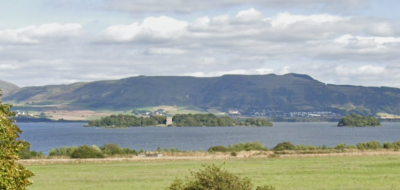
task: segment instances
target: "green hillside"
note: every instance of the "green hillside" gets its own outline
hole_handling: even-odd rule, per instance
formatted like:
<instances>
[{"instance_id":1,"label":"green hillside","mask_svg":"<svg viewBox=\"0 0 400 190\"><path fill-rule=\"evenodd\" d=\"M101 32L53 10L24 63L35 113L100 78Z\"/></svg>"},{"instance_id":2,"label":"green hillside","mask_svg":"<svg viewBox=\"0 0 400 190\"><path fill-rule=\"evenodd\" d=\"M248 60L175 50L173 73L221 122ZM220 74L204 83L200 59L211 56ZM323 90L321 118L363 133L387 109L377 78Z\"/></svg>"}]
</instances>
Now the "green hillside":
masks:
<instances>
[{"instance_id":1,"label":"green hillside","mask_svg":"<svg viewBox=\"0 0 400 190\"><path fill-rule=\"evenodd\" d=\"M8 82L1 80L0 81L0 86L1 92L3 95L7 95L9 93L14 90L18 89L20 88L16 85L9 82Z\"/></svg>"},{"instance_id":2,"label":"green hillside","mask_svg":"<svg viewBox=\"0 0 400 190\"><path fill-rule=\"evenodd\" d=\"M242 109L263 109L293 111L338 110L353 110L361 114L375 114L379 112L394 114L400 114L400 89L384 87L370 87L324 84L306 75L294 74L278 75L270 74L268 75L226 75L219 77L204 78L168 76L142 76L110 81L100 81L88 83L79 83L68 85L58 85L38 87L28 87L22 88L7 96L4 100L10 102L43 102L52 103L59 102L68 103L72 106L77 105L92 109L108 108L118 110L123 110L148 106L171 105L183 106L190 105L205 109L214 108L227 109L231 108Z\"/></svg>"}]
</instances>

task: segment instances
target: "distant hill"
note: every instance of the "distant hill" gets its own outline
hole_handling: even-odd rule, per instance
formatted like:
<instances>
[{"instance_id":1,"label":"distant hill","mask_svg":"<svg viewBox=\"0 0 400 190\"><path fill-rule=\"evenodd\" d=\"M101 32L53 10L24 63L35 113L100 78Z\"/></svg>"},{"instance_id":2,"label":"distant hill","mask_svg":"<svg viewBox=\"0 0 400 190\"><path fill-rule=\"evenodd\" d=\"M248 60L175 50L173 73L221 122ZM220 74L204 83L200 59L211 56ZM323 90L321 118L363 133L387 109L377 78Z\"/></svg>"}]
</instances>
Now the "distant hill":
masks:
<instances>
[{"instance_id":1,"label":"distant hill","mask_svg":"<svg viewBox=\"0 0 400 190\"><path fill-rule=\"evenodd\" d=\"M56 102L68 102L72 105L85 106L92 109L99 109L105 107L116 109L130 109L140 107L164 105L191 105L203 108L216 108L266 109L293 111L339 110L353 110L361 114L384 112L394 114L400 114L400 89L384 87L369 87L342 85L333 85L321 83L307 75L293 74L279 75L272 74L266 75L226 75L219 77L204 78L169 76L141 76L109 81L101 81L86 83L78 83L67 85L57 85L37 87L23 87L3 99L10 102L45 102L49 103Z\"/></svg>"},{"instance_id":2,"label":"distant hill","mask_svg":"<svg viewBox=\"0 0 400 190\"><path fill-rule=\"evenodd\" d=\"M1 92L3 95L7 95L10 92L14 90L18 89L20 88L16 85L9 82L8 82L1 80L0 81L0 86Z\"/></svg>"}]
</instances>

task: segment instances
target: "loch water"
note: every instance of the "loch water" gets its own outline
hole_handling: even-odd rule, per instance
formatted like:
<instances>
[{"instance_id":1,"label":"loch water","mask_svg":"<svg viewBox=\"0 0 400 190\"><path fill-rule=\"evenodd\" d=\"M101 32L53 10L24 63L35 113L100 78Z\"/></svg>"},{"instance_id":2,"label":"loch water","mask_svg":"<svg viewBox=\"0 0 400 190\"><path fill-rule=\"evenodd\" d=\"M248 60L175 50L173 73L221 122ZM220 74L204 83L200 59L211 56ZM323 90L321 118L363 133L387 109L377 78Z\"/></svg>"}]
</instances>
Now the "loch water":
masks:
<instances>
[{"instance_id":1,"label":"loch water","mask_svg":"<svg viewBox=\"0 0 400 190\"><path fill-rule=\"evenodd\" d=\"M102 146L109 143L114 143L118 144L122 147L127 147L137 150L155 150L159 147L163 148L177 148L180 150L206 150L210 147L218 145L222 145L226 146L237 143L259 141L271 148L280 142L289 141L296 144L320 146L324 145L329 146L335 146L341 143L350 144L354 145L360 142L367 142L373 140L377 140L381 142L389 142L400 141L400 123L383 123L381 127L336 127L336 123L324 122L326 123L274 123L274 127L132 127L124 129L114 129L94 127L83 127L86 123L17 123L22 130L21 139L25 140L31 143L31 150L41 151L47 155L51 148L69 146L92 145Z\"/></svg>"}]
</instances>

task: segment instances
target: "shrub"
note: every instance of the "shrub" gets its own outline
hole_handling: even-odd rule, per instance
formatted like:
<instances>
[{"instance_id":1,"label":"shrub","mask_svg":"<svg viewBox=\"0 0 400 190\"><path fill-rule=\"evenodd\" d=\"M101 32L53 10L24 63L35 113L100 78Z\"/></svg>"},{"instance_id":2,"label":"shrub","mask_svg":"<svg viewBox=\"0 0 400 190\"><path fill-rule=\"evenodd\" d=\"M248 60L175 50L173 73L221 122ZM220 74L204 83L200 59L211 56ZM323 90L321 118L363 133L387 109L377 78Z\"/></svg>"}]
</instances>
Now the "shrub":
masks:
<instances>
[{"instance_id":1,"label":"shrub","mask_svg":"<svg viewBox=\"0 0 400 190\"><path fill-rule=\"evenodd\" d=\"M396 141L398 142L395 142L391 143L393 142L388 142L383 144L383 148L388 149L394 149L396 150L400 148L400 141Z\"/></svg>"},{"instance_id":2,"label":"shrub","mask_svg":"<svg viewBox=\"0 0 400 190\"><path fill-rule=\"evenodd\" d=\"M29 147L28 148L21 150L20 154L19 152L19 157L22 159L31 159L32 157L32 155L31 155Z\"/></svg>"},{"instance_id":3,"label":"shrub","mask_svg":"<svg viewBox=\"0 0 400 190\"><path fill-rule=\"evenodd\" d=\"M310 146L302 145L297 145L295 149L298 150L313 150L324 149L320 147L317 147L309 145ZM326 147L325 148L326 150Z\"/></svg>"},{"instance_id":4,"label":"shrub","mask_svg":"<svg viewBox=\"0 0 400 190\"><path fill-rule=\"evenodd\" d=\"M59 147L61 148L50 149L49 156L65 156L70 157L71 155L78 147Z\"/></svg>"},{"instance_id":5,"label":"shrub","mask_svg":"<svg viewBox=\"0 0 400 190\"><path fill-rule=\"evenodd\" d=\"M254 187L249 178L242 178L227 171L227 170L223 169L219 166L212 165L210 166L203 166L204 169L201 169L197 172L191 172L189 177L186 178L186 182L182 180L178 179L173 182L167 189L172 190L212 190L210 189L217 190L250 190ZM270 186L265 186L261 187L257 187L257 190L273 190L274 188Z\"/></svg>"},{"instance_id":6,"label":"shrub","mask_svg":"<svg viewBox=\"0 0 400 190\"><path fill-rule=\"evenodd\" d=\"M259 186L255 189L257 190L275 190L275 187L266 185L264 186L259 187L261 186Z\"/></svg>"},{"instance_id":7,"label":"shrub","mask_svg":"<svg viewBox=\"0 0 400 190\"><path fill-rule=\"evenodd\" d=\"M259 150L268 150L261 142L257 141L253 142L241 143L230 145L229 146L229 150L232 151L242 151Z\"/></svg>"},{"instance_id":8,"label":"shrub","mask_svg":"<svg viewBox=\"0 0 400 190\"><path fill-rule=\"evenodd\" d=\"M21 159L25 159L38 158L44 158L45 156L42 152L32 151L31 152L29 148L26 149L22 150L19 155Z\"/></svg>"},{"instance_id":9,"label":"shrub","mask_svg":"<svg viewBox=\"0 0 400 190\"><path fill-rule=\"evenodd\" d=\"M219 166L212 165L210 166L204 166L204 169L197 172L191 172L191 180L189 177L187 182L183 182L182 180L177 180L172 183L169 188L171 190L187 190L191 189L196 190L207 190L211 189L226 190L252 190L252 185L251 181L247 178L241 179L240 177L230 173L226 170L223 169Z\"/></svg>"},{"instance_id":10,"label":"shrub","mask_svg":"<svg viewBox=\"0 0 400 190\"><path fill-rule=\"evenodd\" d=\"M213 146L215 147L210 147L208 150L208 152L226 152L230 150L226 147L224 146Z\"/></svg>"},{"instance_id":11,"label":"shrub","mask_svg":"<svg viewBox=\"0 0 400 190\"><path fill-rule=\"evenodd\" d=\"M138 154L136 150L127 148L124 148L121 150L123 154L129 154L138 155Z\"/></svg>"},{"instance_id":12,"label":"shrub","mask_svg":"<svg viewBox=\"0 0 400 190\"><path fill-rule=\"evenodd\" d=\"M338 150L342 150L346 149L347 145L345 144L338 144L334 149Z\"/></svg>"},{"instance_id":13,"label":"shrub","mask_svg":"<svg viewBox=\"0 0 400 190\"><path fill-rule=\"evenodd\" d=\"M119 145L117 144L106 144L106 146L105 144L103 148L102 146L102 149L104 153L109 155L122 154L123 152Z\"/></svg>"},{"instance_id":14,"label":"shrub","mask_svg":"<svg viewBox=\"0 0 400 190\"><path fill-rule=\"evenodd\" d=\"M283 142L278 144L272 149L276 151L289 150L295 150L296 148L297 147L290 142Z\"/></svg>"},{"instance_id":15,"label":"shrub","mask_svg":"<svg viewBox=\"0 0 400 190\"><path fill-rule=\"evenodd\" d=\"M371 142L363 143L359 143L356 145L358 149L362 150L365 149L379 149L383 148L382 144L378 141L369 141Z\"/></svg>"},{"instance_id":16,"label":"shrub","mask_svg":"<svg viewBox=\"0 0 400 190\"><path fill-rule=\"evenodd\" d=\"M95 148L90 146L84 145L79 147L71 154L71 158L104 158L104 154L103 156L102 152Z\"/></svg>"},{"instance_id":17,"label":"shrub","mask_svg":"<svg viewBox=\"0 0 400 190\"><path fill-rule=\"evenodd\" d=\"M32 158L44 158L45 156L42 152L38 152L33 150L34 151L30 151L30 154Z\"/></svg>"},{"instance_id":18,"label":"shrub","mask_svg":"<svg viewBox=\"0 0 400 190\"><path fill-rule=\"evenodd\" d=\"M231 152L231 156L235 156L236 158L237 154L236 152L235 152Z\"/></svg>"}]
</instances>

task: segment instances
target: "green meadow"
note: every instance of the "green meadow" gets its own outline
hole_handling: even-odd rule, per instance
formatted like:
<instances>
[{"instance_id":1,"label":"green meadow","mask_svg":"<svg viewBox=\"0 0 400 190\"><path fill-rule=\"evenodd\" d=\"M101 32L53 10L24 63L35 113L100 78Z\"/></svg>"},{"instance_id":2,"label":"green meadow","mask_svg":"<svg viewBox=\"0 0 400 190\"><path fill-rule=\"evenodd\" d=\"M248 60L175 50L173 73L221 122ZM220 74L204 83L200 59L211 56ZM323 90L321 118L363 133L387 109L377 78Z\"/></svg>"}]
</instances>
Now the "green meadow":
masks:
<instances>
[{"instance_id":1,"label":"green meadow","mask_svg":"<svg viewBox=\"0 0 400 190\"><path fill-rule=\"evenodd\" d=\"M400 157L394 156L364 156L334 157L285 158L261 158L220 160L186 161L152 161L124 162L96 163L58 164L36 165L27 165L27 168L34 172L36 176L32 178L34 185L28 187L31 190L45 190L64 189L85 190L89 189L100 190L134 189L153 190L165 189L174 179L178 178L182 179L192 171L197 171L203 165L215 164L219 165L223 163L223 167L229 171L242 177L249 177L255 186L270 185L274 186L279 190L323 189L354 190L400 189Z\"/></svg>"}]
</instances>

